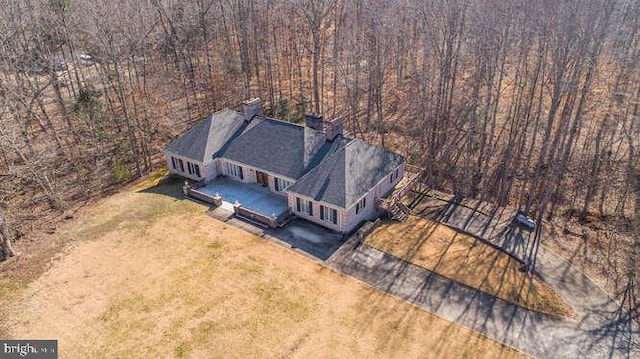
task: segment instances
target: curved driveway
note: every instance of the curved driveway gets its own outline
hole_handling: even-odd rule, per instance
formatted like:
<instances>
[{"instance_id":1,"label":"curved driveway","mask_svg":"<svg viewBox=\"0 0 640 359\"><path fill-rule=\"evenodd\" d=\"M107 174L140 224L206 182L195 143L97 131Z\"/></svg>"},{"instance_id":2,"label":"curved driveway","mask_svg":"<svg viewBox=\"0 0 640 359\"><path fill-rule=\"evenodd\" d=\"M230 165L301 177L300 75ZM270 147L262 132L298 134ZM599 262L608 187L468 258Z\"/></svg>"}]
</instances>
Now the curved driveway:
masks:
<instances>
[{"instance_id":1,"label":"curved driveway","mask_svg":"<svg viewBox=\"0 0 640 359\"><path fill-rule=\"evenodd\" d=\"M640 358L640 330L636 322L605 292L578 269L546 247L540 246L536 260L536 271L547 283L565 298L578 314L578 319L574 321L555 318L522 308L456 282L363 244L359 245L354 235L325 262L328 266L448 319L473 329L537 357L550 358L564 357L571 358ZM508 223L499 219L510 217L490 208L480 209L461 206L444 206L441 210L426 214L436 220L474 235L480 236L518 257L525 252L522 247L526 245L526 234L510 232L507 227Z\"/></svg>"},{"instance_id":2,"label":"curved driveway","mask_svg":"<svg viewBox=\"0 0 640 359\"><path fill-rule=\"evenodd\" d=\"M355 235L326 261L328 266L448 319L473 329L537 357L554 358L561 357L578 358L640 357L639 329L613 300L596 285L561 258L544 248L539 249L538 269L548 283L562 294L578 313L578 321L562 320L524 309L448 279L363 244L358 246Z\"/></svg>"}]
</instances>

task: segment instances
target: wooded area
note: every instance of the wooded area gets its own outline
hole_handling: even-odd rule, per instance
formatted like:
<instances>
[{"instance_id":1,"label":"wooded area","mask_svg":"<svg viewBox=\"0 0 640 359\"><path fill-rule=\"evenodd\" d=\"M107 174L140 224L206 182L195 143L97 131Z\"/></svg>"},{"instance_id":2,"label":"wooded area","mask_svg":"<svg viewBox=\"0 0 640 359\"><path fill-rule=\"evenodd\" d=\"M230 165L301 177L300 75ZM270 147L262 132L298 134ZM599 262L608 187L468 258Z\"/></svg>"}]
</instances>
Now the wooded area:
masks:
<instances>
[{"instance_id":1,"label":"wooded area","mask_svg":"<svg viewBox=\"0 0 640 359\"><path fill-rule=\"evenodd\" d=\"M635 235L634 253L629 263L635 263L640 242L640 65L639 2L630 0L562 1L498 0L266 0L128 0L116 1L56 0L24 1L0 0L0 194L0 254L11 257L10 241L33 224L58 218L70 204L100 193L114 184L147 174L157 165L159 151L173 137L209 113L225 107L235 108L244 99L261 96L267 115L298 122L305 112L345 115L347 133L405 153L411 163L429 168L425 182L438 189L520 208L541 218L575 218L583 223L604 222L606 230Z\"/></svg>"}]
</instances>

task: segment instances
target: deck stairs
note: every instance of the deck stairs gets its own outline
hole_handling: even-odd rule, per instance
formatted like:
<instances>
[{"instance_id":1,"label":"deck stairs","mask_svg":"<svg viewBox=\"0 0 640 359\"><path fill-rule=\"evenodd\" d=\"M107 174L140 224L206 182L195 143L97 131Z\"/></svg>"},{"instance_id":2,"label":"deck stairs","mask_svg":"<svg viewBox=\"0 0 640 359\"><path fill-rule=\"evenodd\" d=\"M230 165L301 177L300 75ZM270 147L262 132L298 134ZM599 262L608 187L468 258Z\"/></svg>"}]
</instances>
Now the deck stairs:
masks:
<instances>
[{"instance_id":1,"label":"deck stairs","mask_svg":"<svg viewBox=\"0 0 640 359\"><path fill-rule=\"evenodd\" d=\"M400 202L392 202L387 210L391 214L392 218L393 218L401 222L405 222L407 218L410 213L410 209Z\"/></svg>"},{"instance_id":2,"label":"deck stairs","mask_svg":"<svg viewBox=\"0 0 640 359\"><path fill-rule=\"evenodd\" d=\"M396 185L396 189L389 197L380 199L380 208L389 213L393 219L403 222L405 222L411 212L411 210L401 202L402 198L407 191L411 190L418 181L423 178L424 172L426 170L413 166L405 166L405 171L411 173L410 176L406 176Z\"/></svg>"}]
</instances>

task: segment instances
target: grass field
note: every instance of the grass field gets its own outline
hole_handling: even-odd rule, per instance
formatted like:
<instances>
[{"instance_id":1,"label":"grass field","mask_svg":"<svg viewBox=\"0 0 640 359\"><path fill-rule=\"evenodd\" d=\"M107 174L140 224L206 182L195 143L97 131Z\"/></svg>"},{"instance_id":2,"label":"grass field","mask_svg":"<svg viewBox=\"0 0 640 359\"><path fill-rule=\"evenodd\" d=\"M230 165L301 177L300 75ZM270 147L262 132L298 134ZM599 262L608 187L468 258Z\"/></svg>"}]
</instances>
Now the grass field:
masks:
<instances>
[{"instance_id":1,"label":"grass field","mask_svg":"<svg viewBox=\"0 0 640 359\"><path fill-rule=\"evenodd\" d=\"M114 195L77 217L77 223L64 233L72 242L41 277L22 288L5 281L1 284L9 304L3 306L3 328L12 338L36 338L59 339L60 358L202 357L456 357L519 357L525 355L472 331L442 319L335 272L307 258L206 216L206 207L181 198L178 194L179 184L147 188L139 187Z\"/></svg>"},{"instance_id":2,"label":"grass field","mask_svg":"<svg viewBox=\"0 0 640 359\"><path fill-rule=\"evenodd\" d=\"M410 216L406 222L389 221L379 227L367 237L366 242L370 246L389 253L444 276L520 306L560 317L570 317L574 315L570 306L554 291L537 277L531 277L519 270L521 264L503 253L484 243L436 222L416 216Z\"/></svg>"}]
</instances>

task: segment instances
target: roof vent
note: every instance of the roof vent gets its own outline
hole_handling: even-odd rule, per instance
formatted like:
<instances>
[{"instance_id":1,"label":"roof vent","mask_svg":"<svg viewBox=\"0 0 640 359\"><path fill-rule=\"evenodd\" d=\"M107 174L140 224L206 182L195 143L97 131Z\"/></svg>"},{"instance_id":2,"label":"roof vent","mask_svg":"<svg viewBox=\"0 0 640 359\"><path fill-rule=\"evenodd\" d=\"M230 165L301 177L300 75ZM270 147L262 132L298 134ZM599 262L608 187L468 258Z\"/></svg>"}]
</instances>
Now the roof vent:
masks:
<instances>
[{"instance_id":1,"label":"roof vent","mask_svg":"<svg viewBox=\"0 0 640 359\"><path fill-rule=\"evenodd\" d=\"M261 98L255 98L244 101L242 104L243 111L245 119L248 123L256 115L263 116Z\"/></svg>"}]
</instances>

